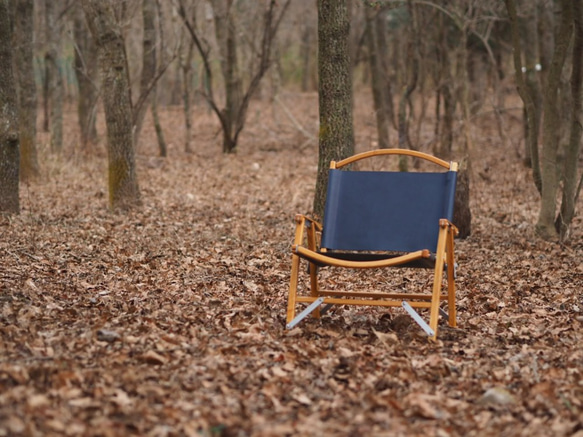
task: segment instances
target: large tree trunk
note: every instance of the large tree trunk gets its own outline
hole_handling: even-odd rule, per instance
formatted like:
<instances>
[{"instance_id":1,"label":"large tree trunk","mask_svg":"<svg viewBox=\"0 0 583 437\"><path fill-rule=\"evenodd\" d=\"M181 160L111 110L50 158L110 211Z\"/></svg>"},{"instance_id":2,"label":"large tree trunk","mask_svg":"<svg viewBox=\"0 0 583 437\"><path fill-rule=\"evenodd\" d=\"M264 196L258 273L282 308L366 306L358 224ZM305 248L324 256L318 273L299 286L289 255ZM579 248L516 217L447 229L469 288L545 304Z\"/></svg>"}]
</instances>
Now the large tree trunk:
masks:
<instances>
[{"instance_id":1,"label":"large tree trunk","mask_svg":"<svg viewBox=\"0 0 583 437\"><path fill-rule=\"evenodd\" d=\"M314 214L318 217L323 217L328 178L329 161L342 159L354 154L353 107L351 64L349 54L348 40L350 25L346 0L318 0L318 38L319 56L318 60L319 82L319 102L320 118L319 141L319 155L318 170L314 203Z\"/></svg>"},{"instance_id":2,"label":"large tree trunk","mask_svg":"<svg viewBox=\"0 0 583 437\"><path fill-rule=\"evenodd\" d=\"M18 116L20 129L20 178L24 181L36 178L39 174L39 168L36 144L37 96L33 62L33 38L34 0L18 0L15 7L14 38L16 77L18 81Z\"/></svg>"},{"instance_id":3,"label":"large tree trunk","mask_svg":"<svg viewBox=\"0 0 583 437\"><path fill-rule=\"evenodd\" d=\"M91 32L95 40L98 49L103 90L103 95L107 132L109 205L111 209L127 209L139 203L140 196L136 172L135 155L133 144L132 121L133 122L128 70L124 42L119 25L116 21L112 0L83 0L82 3Z\"/></svg>"},{"instance_id":4,"label":"large tree trunk","mask_svg":"<svg viewBox=\"0 0 583 437\"><path fill-rule=\"evenodd\" d=\"M96 118L96 109L99 92L98 91L98 75L96 47L87 28L82 9L80 5L76 5L74 15L75 59L74 57L75 72L79 90L77 111L78 115L78 122L81 134L81 139L82 147L86 152L89 145L93 143L97 140Z\"/></svg>"},{"instance_id":5,"label":"large tree trunk","mask_svg":"<svg viewBox=\"0 0 583 437\"><path fill-rule=\"evenodd\" d=\"M15 83L13 74L12 39L12 31L7 1L0 1L0 214L15 214L19 213L19 128L17 120L17 99Z\"/></svg>"}]
</instances>

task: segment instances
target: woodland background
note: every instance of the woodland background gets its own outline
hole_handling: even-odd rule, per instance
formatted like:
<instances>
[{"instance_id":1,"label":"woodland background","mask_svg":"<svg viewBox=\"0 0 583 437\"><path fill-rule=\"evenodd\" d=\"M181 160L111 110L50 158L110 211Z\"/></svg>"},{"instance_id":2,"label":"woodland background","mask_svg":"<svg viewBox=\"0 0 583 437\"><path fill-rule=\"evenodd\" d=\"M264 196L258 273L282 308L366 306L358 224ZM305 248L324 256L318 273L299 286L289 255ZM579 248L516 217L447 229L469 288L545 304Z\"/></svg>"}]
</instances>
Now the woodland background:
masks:
<instances>
[{"instance_id":1,"label":"woodland background","mask_svg":"<svg viewBox=\"0 0 583 437\"><path fill-rule=\"evenodd\" d=\"M122 214L108 211L105 121L100 106L96 111L96 139L82 146L74 82L64 82L62 149L54 150L54 131L45 132L42 111L38 120L39 177L21 184L21 214L0 217L0 435L190 435L541 435L583 435L583 353L581 349L583 316L583 230L581 217L574 217L570 241L561 245L539 239L533 230L541 200L525 161L523 112L512 75L488 76L494 70L479 52L475 94L469 119L458 104L453 122L452 155L470 158L472 235L457 242L459 329L442 326L437 343L429 343L417 326L398 310L385 311L372 308L339 308L318 321L309 318L291 332L284 329L294 215L311 211L318 160L318 100L314 70L301 68L299 49L315 48L313 39L300 45L297 35L315 35L315 16L303 13L313 2L292 2L278 35L280 56L251 102L236 154L223 154L220 124L203 100L193 94L192 139L187 140L178 64L172 62L157 84L159 118L167 145L167 157L161 157L151 112L146 113L135 160L141 193L141 206ZM427 75L411 100L411 139L418 149L432 152L442 130L440 113L434 112L437 88ZM357 152L378 147L376 114L366 64L355 62L354 125ZM431 280L421 272L388 272L355 276L340 274L329 280L360 287L403 289L426 286ZM130 68L139 71L140 31L139 3L128 2L127 40ZM362 37L363 12L355 2L353 29L355 48ZM395 56L394 84L405 84L406 56ZM168 8L166 35L183 32ZM399 139L397 126L391 126L391 145ZM510 48L501 51L508 67ZM64 72L73 60L62 57Z\"/></svg>"}]
</instances>

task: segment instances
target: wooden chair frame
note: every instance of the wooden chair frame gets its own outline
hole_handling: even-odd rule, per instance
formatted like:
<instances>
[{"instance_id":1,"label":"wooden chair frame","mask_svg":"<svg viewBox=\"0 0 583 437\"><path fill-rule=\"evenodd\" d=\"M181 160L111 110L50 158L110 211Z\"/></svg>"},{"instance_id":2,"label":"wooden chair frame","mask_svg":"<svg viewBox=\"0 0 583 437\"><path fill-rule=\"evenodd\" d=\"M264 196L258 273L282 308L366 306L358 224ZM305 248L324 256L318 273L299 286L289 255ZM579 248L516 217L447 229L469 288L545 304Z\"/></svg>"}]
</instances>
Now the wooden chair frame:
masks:
<instances>
[{"instance_id":1,"label":"wooden chair frame","mask_svg":"<svg viewBox=\"0 0 583 437\"><path fill-rule=\"evenodd\" d=\"M325 249L320 247L320 237L323 230L322 224L311 218L304 215L297 215L294 241L292 247L292 259L290 285L287 310L287 326L289 330L310 313L316 318L320 318L320 305L365 305L387 307L404 307L415 320L426 332L431 339L435 340L437 336L438 319L441 311L440 306L441 301L447 301L447 318L449 326L456 327L455 279L454 238L458 232L457 228L448 220L444 218L439 220L439 232L435 252L430 248L380 259L361 261L346 260L331 256ZM318 267L323 266L330 266L354 269L365 269L406 266L419 261L434 261L433 287L431 293L413 293L359 292L321 289L318 278ZM383 155L406 155L427 160L450 171L457 171L457 163L444 161L433 156L421 152L403 149L381 149L358 154L338 162L331 161L330 169L337 169L366 158ZM309 295L299 294L298 289L301 259L307 260L309 267ZM429 325L418 315L415 309L429 309ZM310 304L300 315L296 316L296 304ZM443 291L443 278L445 272L447 280L447 290Z\"/></svg>"}]
</instances>

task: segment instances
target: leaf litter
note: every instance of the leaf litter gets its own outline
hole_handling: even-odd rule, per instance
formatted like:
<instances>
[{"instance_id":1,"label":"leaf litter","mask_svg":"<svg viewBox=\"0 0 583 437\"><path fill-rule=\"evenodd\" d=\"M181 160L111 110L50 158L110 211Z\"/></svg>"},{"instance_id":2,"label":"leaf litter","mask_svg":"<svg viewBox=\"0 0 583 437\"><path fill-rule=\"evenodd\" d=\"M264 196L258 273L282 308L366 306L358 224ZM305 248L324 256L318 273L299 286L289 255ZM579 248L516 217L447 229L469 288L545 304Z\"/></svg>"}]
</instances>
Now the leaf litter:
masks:
<instances>
[{"instance_id":1,"label":"leaf litter","mask_svg":"<svg viewBox=\"0 0 583 437\"><path fill-rule=\"evenodd\" d=\"M103 144L90 156L80 156L73 146L78 136L70 113L67 120L70 156L50 156L44 134L40 135L45 174L41 182L23 187L21 216L0 219L0 436L17 435L157 436L406 435L470 436L487 435L580 435L583 431L583 263L582 220L576 219L569 247L540 241L532 234L539 201L528 171L496 141L479 141L494 136L494 122L485 118L476 125L472 188L473 231L468 239L457 242L459 329L441 327L437 343L428 342L417 326L398 310L340 307L328 312L321 320L307 319L290 332L284 329L294 214L310 211L317 163L317 147L267 104L255 101L237 155L221 155L217 124L203 108L196 112L195 154L183 154L179 109L169 108L162 114L171 157L157 159L153 132L146 126L137 159L143 206L125 215L107 212ZM326 276L333 286L413 288L426 285L428 280L391 271L358 276L336 271ZM281 97L306 129L317 130L317 95L286 95ZM367 149L374 129L368 96L357 98L356 122L357 141L361 150ZM483 167L488 169L488 179L478 176Z\"/></svg>"}]
</instances>

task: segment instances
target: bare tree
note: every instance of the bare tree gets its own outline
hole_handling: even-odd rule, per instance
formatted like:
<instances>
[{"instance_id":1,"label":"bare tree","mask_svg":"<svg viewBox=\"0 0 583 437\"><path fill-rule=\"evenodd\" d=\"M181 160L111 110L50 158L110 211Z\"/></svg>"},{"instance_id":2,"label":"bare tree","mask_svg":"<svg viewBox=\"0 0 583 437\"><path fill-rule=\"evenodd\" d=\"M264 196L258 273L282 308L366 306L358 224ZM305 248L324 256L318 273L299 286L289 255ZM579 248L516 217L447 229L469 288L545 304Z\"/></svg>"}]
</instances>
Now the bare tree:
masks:
<instances>
[{"instance_id":1,"label":"bare tree","mask_svg":"<svg viewBox=\"0 0 583 437\"><path fill-rule=\"evenodd\" d=\"M103 90L103 99L107 129L108 171L109 205L111 209L127 209L138 204L140 200L140 194L137 179L132 129L133 123L129 76L124 41L114 10L114 0L83 0L82 3L90 30L97 45Z\"/></svg>"},{"instance_id":2,"label":"bare tree","mask_svg":"<svg viewBox=\"0 0 583 437\"><path fill-rule=\"evenodd\" d=\"M213 10L215 18L215 29L221 57L221 68L225 89L225 105L223 109L219 109L219 104L215 96L213 70L211 66L210 47L195 24L186 12L185 0L178 0L179 13L203 61L206 79L208 85L203 92L204 97L220 121L223 134L223 153L231 153L235 151L239 135L244 127L247 111L251 98L258 89L260 81L269 68L272 62L271 55L273 42L282 19L291 1L286 0L279 9L275 0L270 0L266 9L262 11L261 33L258 46L253 48L253 57L251 65L247 72L250 77L245 87L238 59L238 48L237 29L231 0L213 0Z\"/></svg>"},{"instance_id":3,"label":"bare tree","mask_svg":"<svg viewBox=\"0 0 583 437\"><path fill-rule=\"evenodd\" d=\"M9 8L7 0L0 0L0 7L0 213L5 214L19 213L20 206L19 201L19 128L17 118L17 105L16 86L13 74L13 62L12 27Z\"/></svg>"}]
</instances>

